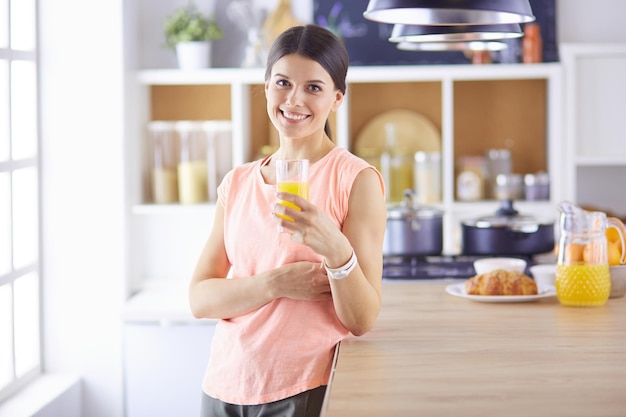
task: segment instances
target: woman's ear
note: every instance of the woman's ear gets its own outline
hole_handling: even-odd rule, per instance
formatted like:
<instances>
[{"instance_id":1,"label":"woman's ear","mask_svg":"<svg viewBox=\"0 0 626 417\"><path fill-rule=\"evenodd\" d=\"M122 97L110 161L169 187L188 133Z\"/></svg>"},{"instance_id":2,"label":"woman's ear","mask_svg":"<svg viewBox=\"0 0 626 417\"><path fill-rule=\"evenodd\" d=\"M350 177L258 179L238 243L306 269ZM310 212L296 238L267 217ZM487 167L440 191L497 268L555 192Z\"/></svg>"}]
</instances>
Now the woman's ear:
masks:
<instances>
[{"instance_id":1,"label":"woman's ear","mask_svg":"<svg viewBox=\"0 0 626 417\"><path fill-rule=\"evenodd\" d=\"M343 102L344 94L339 90L337 90L336 93L336 97L332 107L332 111L336 111L342 103Z\"/></svg>"}]
</instances>

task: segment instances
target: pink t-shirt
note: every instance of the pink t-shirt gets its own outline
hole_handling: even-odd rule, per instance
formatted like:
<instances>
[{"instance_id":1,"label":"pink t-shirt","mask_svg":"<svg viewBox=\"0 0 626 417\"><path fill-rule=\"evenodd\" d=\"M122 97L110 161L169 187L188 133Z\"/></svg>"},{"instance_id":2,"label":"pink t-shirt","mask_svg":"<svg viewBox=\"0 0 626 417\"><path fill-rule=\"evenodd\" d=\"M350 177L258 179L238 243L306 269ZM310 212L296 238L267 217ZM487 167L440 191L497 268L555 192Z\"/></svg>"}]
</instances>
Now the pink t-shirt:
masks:
<instances>
[{"instance_id":1,"label":"pink t-shirt","mask_svg":"<svg viewBox=\"0 0 626 417\"><path fill-rule=\"evenodd\" d=\"M279 298L243 316L219 320L213 340L211 356L203 382L203 390L208 395L232 404L260 404L279 400L328 383L335 345L350 333L337 318L332 301L316 302ZM291 241L286 233L278 233L276 223L271 220L271 209L275 199L275 185L266 184L260 172L265 160L247 163L229 172L218 189L218 199L225 208L225 243L227 255L232 266L232 279L249 276L290 263L303 260L321 262L323 258L305 246ZM344 149L337 146L323 158L309 167L309 201L324 210L340 229L347 215L349 195L354 181L359 172L372 166ZM381 191L384 187L380 173Z\"/></svg>"}]
</instances>

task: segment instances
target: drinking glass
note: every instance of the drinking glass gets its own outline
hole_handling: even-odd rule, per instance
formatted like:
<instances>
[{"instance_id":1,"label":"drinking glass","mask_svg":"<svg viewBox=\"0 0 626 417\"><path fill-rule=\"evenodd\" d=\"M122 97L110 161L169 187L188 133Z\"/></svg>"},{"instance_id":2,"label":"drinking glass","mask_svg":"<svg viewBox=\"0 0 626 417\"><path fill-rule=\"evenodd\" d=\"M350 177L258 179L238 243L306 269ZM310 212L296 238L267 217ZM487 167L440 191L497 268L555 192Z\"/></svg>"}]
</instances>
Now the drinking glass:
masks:
<instances>
[{"instance_id":1,"label":"drinking glass","mask_svg":"<svg viewBox=\"0 0 626 417\"><path fill-rule=\"evenodd\" d=\"M308 200L309 194L308 174L309 162L307 159L295 159L291 160L276 160L276 176L277 192L285 192L298 195ZM278 203L300 211L300 207L281 199ZM294 219L287 216L278 215L280 217L290 221L294 221Z\"/></svg>"}]
</instances>

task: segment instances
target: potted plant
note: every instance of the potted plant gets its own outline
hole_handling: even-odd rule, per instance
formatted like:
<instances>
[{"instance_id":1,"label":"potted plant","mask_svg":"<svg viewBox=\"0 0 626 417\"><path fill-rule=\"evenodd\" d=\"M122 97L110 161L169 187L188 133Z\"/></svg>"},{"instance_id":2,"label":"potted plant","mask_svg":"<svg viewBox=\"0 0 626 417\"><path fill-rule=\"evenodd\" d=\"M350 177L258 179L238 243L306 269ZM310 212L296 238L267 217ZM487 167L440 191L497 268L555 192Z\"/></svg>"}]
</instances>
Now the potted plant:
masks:
<instances>
[{"instance_id":1,"label":"potted plant","mask_svg":"<svg viewBox=\"0 0 626 417\"><path fill-rule=\"evenodd\" d=\"M164 28L167 46L175 49L178 59L179 67L185 69L205 68L210 66L211 41L223 38L223 33L219 25L212 17L205 15L198 10L194 3L190 1L187 6L176 10L173 14L167 17L164 22Z\"/></svg>"}]
</instances>

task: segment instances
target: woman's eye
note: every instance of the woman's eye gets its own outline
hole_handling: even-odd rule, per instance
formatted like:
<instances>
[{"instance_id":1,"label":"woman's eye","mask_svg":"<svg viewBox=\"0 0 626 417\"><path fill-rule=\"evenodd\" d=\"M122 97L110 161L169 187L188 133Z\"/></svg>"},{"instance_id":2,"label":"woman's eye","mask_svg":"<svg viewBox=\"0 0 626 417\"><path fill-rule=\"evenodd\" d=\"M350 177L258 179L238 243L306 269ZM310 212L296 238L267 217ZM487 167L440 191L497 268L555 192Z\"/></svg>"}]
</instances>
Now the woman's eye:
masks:
<instances>
[{"instance_id":1,"label":"woman's eye","mask_svg":"<svg viewBox=\"0 0 626 417\"><path fill-rule=\"evenodd\" d=\"M289 86L289 82L287 80L281 79L279 80L278 80L276 84L280 86Z\"/></svg>"},{"instance_id":2,"label":"woman's eye","mask_svg":"<svg viewBox=\"0 0 626 417\"><path fill-rule=\"evenodd\" d=\"M309 89L315 92L317 92L321 91L321 88L319 86L315 85L311 85L310 84Z\"/></svg>"}]
</instances>

